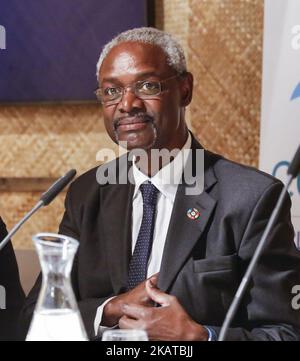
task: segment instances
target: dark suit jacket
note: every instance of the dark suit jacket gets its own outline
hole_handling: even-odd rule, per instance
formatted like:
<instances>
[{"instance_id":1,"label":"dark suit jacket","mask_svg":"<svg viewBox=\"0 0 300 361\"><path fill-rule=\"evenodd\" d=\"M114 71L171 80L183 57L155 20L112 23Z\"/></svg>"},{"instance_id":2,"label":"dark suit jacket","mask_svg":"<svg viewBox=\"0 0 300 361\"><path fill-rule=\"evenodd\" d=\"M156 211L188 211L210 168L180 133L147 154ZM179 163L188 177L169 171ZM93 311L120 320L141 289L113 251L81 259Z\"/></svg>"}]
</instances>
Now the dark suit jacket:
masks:
<instances>
[{"instance_id":1,"label":"dark suit jacket","mask_svg":"<svg viewBox=\"0 0 300 361\"><path fill-rule=\"evenodd\" d=\"M9 242L0 253L0 286L4 287L5 291L6 305L6 309L0 309L0 340L17 340L20 336L18 331L19 327L18 322L19 313L24 303L25 297L19 278L18 268L15 256L11 242ZM5 226L1 218L0 219L0 243L7 234ZM3 298L3 287L2 289L2 296Z\"/></svg>"},{"instance_id":2,"label":"dark suit jacket","mask_svg":"<svg viewBox=\"0 0 300 361\"><path fill-rule=\"evenodd\" d=\"M282 187L281 182L268 175L251 168L240 165L227 160L218 155L205 151L205 190L199 195L190 196L185 194L185 184L179 184L164 250L158 285L164 291L176 296L186 310L194 320L201 324L213 327L218 334L228 308L270 216ZM97 308L104 300L125 290L131 250L131 224L133 185L115 184L99 185L96 180L96 168L79 177L71 186L66 197L66 210L60 226L60 233L69 235L79 240L80 244L73 270L73 285L86 328L90 336L94 335L93 324ZM250 287L244 298L233 324L228 333L228 340L294 340L299 339L300 313L291 308L291 289L296 284L300 284L300 256L293 242L293 229L290 219L290 200L287 196L284 207L268 241L266 248L252 278ZM28 297L23 314L28 326L40 285L40 278ZM187 210L193 207L200 211L200 217L195 221L187 217ZM200 145L193 138L192 147L192 155Z\"/></svg>"}]
</instances>

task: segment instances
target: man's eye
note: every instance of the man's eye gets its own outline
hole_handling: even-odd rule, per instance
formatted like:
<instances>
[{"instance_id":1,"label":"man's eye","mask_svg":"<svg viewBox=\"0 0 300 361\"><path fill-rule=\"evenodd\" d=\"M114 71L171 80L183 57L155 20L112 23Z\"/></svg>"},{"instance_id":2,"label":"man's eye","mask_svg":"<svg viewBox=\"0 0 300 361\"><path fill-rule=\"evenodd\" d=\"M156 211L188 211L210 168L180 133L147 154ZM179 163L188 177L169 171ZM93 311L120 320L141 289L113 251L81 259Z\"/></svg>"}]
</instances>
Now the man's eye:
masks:
<instances>
[{"instance_id":1,"label":"man's eye","mask_svg":"<svg viewBox=\"0 0 300 361\"><path fill-rule=\"evenodd\" d=\"M155 82L146 81L148 82L144 83L142 88L146 90L150 90L159 88L158 87L158 84Z\"/></svg>"},{"instance_id":2,"label":"man's eye","mask_svg":"<svg viewBox=\"0 0 300 361\"><path fill-rule=\"evenodd\" d=\"M109 96L110 97L115 96L120 94L120 88L114 87L108 87L110 88L105 88L104 90L104 94L105 96Z\"/></svg>"},{"instance_id":3,"label":"man's eye","mask_svg":"<svg viewBox=\"0 0 300 361\"><path fill-rule=\"evenodd\" d=\"M159 89L159 84L156 82L146 82L142 84L142 89L148 91L156 90Z\"/></svg>"}]
</instances>

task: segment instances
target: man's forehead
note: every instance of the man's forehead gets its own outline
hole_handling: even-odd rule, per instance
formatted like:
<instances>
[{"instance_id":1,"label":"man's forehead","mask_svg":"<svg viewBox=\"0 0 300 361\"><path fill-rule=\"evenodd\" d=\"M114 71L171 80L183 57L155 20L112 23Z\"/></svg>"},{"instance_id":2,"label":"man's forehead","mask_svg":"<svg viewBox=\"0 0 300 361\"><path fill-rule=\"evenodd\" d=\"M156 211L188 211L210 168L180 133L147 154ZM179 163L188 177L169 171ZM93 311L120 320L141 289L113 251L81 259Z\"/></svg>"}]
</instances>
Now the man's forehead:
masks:
<instances>
[{"instance_id":1,"label":"man's forehead","mask_svg":"<svg viewBox=\"0 0 300 361\"><path fill-rule=\"evenodd\" d=\"M100 69L100 77L107 76L111 76L125 74L134 74L151 68L152 71L156 69L158 73L164 70L164 68L168 68L165 52L157 46L138 42L125 42L117 45L110 51L104 60Z\"/></svg>"}]
</instances>

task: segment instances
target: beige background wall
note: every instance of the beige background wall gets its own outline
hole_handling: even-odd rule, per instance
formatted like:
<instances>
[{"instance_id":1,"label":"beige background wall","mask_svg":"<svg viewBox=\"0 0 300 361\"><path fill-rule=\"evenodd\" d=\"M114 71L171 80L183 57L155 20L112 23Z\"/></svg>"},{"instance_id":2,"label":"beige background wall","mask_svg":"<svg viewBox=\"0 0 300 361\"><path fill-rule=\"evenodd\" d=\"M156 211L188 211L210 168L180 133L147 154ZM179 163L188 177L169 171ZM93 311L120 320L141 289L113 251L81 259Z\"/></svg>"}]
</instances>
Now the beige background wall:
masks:
<instances>
[{"instance_id":1,"label":"beige background wall","mask_svg":"<svg viewBox=\"0 0 300 361\"><path fill-rule=\"evenodd\" d=\"M186 51L189 68L195 76L194 98L187 115L190 126L204 146L241 163L257 166L258 160L262 48L263 0L156 0L156 26L172 33L178 38ZM94 104L86 105L46 105L0 106L0 214L9 228L36 202L42 189L53 179L59 176L70 168L76 168L79 174L96 165L96 152L103 147L113 147L112 143L105 134L100 106ZM21 249L31 248L31 235L39 231L56 231L63 212L64 194L57 198L49 208L43 210L19 232L13 241L16 248Z\"/></svg>"}]
</instances>

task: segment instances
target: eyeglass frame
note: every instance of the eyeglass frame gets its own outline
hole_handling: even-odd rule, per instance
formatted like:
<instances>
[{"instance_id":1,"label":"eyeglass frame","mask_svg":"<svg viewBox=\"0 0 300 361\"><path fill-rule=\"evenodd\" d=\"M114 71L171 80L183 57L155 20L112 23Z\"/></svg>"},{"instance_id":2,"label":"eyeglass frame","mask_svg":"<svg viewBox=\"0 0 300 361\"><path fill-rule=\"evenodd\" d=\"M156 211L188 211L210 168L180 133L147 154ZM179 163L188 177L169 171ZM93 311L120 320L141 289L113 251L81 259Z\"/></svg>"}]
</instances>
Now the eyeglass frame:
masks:
<instances>
[{"instance_id":1,"label":"eyeglass frame","mask_svg":"<svg viewBox=\"0 0 300 361\"><path fill-rule=\"evenodd\" d=\"M136 94L136 86L137 84L141 84L149 82L151 82L151 80L140 80L125 86L118 86L115 88L120 88L122 91L120 98L115 100L106 101L106 102L102 101L100 97L97 93L101 90L105 90L101 87L99 87L94 90L94 92L99 102L103 105L114 105L119 103L122 99L127 88L132 88L134 93L137 98L142 99L151 99L152 97L156 97L160 95L164 90L163 91L161 82L162 83L172 79L186 75L188 73L185 71L183 72L182 72L162 80L152 80L152 82L155 82L159 84L160 89L159 93L147 96L148 95L142 97Z\"/></svg>"}]
</instances>

